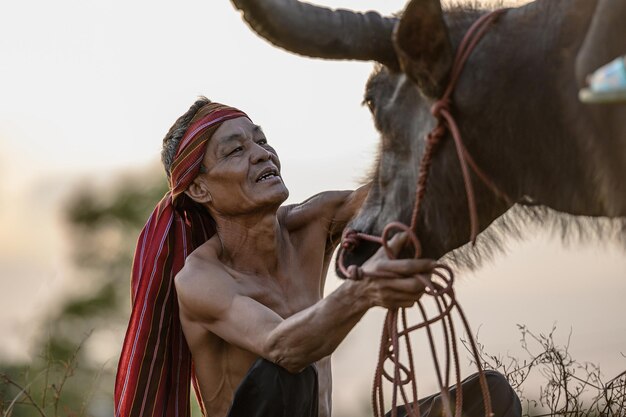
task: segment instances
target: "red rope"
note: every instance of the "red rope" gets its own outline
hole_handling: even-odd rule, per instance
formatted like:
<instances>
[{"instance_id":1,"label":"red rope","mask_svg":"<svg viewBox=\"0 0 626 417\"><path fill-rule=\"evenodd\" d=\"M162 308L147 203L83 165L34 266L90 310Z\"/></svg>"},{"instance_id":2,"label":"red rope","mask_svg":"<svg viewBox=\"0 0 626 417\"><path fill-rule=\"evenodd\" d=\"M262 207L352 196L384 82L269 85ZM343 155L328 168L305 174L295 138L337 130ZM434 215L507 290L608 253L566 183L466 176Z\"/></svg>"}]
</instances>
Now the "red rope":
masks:
<instances>
[{"instance_id":1,"label":"red rope","mask_svg":"<svg viewBox=\"0 0 626 417\"><path fill-rule=\"evenodd\" d=\"M393 384L391 417L397 417L398 394L404 405L408 417L419 417L418 394L414 361L410 337L412 331L425 328L445 413L451 417L449 385L450 385L451 362L454 366L456 388L455 403L455 416L460 417L463 403L459 359L455 328L451 313L456 308L468 337L478 371L486 417L492 415L491 400L477 348L464 312L458 303L453 289L454 277L452 270L447 265L435 264L430 280L417 275L425 287L425 293L434 300L437 310L437 315L429 317L421 299L417 301L421 322L412 326L408 325L406 309L402 308L388 311L382 333L377 367L375 373L372 395L372 400L375 417L385 416L383 388L384 379ZM426 191L430 167L436 147L449 130L453 138L460 164L467 198L470 222L470 240L475 243L479 226L473 186L470 175L470 168L480 180L498 196L510 202L508 198L477 165L464 146L460 132L450 109L453 93L467 59L490 25L506 9L500 9L482 16L471 26L458 48L448 85L443 95L432 107L431 111L438 124L426 137L426 146L420 165L416 190L416 199L409 227L401 222L388 223L380 237L349 230L345 231L338 257L339 270L349 279L360 280L367 276L377 278L394 278L394 274L380 273L366 273L356 265L345 267L344 252L353 248L362 240L376 243L382 246L390 259L396 258L388 245L389 238L392 232L405 232L409 237L415 251L415 258L421 257L421 245L415 233L417 221ZM441 323L444 343L445 361L442 371L431 326L437 322ZM403 338L409 364L402 363L400 356L401 339ZM387 362L392 362L393 372L389 373L384 367Z\"/></svg>"}]
</instances>

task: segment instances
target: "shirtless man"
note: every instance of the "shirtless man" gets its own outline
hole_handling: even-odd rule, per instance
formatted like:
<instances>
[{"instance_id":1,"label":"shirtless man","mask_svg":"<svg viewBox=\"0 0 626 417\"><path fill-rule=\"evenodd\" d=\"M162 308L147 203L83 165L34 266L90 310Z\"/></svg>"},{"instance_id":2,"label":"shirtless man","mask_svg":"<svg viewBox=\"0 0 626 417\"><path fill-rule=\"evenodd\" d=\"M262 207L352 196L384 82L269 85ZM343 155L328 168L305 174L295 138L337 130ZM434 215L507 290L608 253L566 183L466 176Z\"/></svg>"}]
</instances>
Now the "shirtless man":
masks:
<instances>
[{"instance_id":1,"label":"shirtless man","mask_svg":"<svg viewBox=\"0 0 626 417\"><path fill-rule=\"evenodd\" d=\"M292 373L298 373L311 364L316 363L319 385L319 417L331 416L331 376L330 355L370 307L377 306L392 308L413 305L424 287L415 279L347 281L331 294L323 299L323 289L331 257L344 227L362 203L369 187L365 186L355 191L323 192L300 204L280 207L289 194L280 174L280 160L261 129L244 116L224 122L209 141L202 163L206 172L198 175L186 192L195 201L205 206L217 224L217 234L190 255L175 280L185 336L193 356L202 397L208 416L225 417L232 404L235 391L257 358L265 358ZM386 261L381 254L365 267L392 270L400 274L413 275L430 270L431 262L424 260Z\"/></svg>"},{"instance_id":2,"label":"shirtless man","mask_svg":"<svg viewBox=\"0 0 626 417\"><path fill-rule=\"evenodd\" d=\"M164 140L163 162L170 178L171 190L155 212L158 220L168 220L170 206L179 206L171 218L187 232L199 231L199 212L209 215L215 232L212 236L205 222L201 240L180 231L178 242L192 243L193 253L186 248L167 253L183 252L184 266L159 258L155 268L149 262L149 254L137 260L137 255L151 252L141 242L152 240L162 249L166 240L155 229L153 217L148 223L136 253L134 270L157 271L157 276L171 276L160 271L169 267L174 272L180 322L193 362L202 404L206 415L213 417L251 417L258 416L329 417L331 413L331 354L368 309L377 306L388 308L410 307L425 289L415 275L430 273L432 260L388 260L382 249L362 266L365 271L393 272L399 278L346 281L330 295L323 297L324 284L330 261L344 227L363 202L369 187L364 186L355 191L323 192L300 204L281 206L289 194L281 176L279 159L260 127L238 110L200 99L174 125ZM181 371L170 371L175 361L164 367L155 354L132 360L135 351L143 349L161 351L148 343L146 348L130 347L137 336L130 330L144 325L138 312L143 287L139 284L116 383L116 403L120 415L144 415L149 392L156 392L155 406L170 410L185 406L185 390L179 391L180 377L160 375L178 375ZM396 236L389 244L398 252L404 243L404 236ZM143 387L130 395L125 392L133 380ZM133 378L132 361L145 363ZM162 324L166 310L151 320ZM161 284L163 289L156 294L170 294L169 286ZM177 333L175 316L169 336ZM179 207L181 199L187 201L186 210ZM144 388L142 384L152 384L154 388ZM157 346L162 339L153 337Z\"/></svg>"}]
</instances>

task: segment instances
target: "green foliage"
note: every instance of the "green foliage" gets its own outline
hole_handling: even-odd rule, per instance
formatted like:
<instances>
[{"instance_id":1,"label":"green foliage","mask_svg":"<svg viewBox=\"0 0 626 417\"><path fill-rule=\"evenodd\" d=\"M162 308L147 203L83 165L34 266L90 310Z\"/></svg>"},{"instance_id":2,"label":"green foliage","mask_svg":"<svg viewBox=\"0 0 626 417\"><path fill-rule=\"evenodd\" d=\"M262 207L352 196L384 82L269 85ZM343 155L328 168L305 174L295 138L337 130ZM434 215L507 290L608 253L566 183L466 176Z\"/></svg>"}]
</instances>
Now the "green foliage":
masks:
<instances>
[{"instance_id":1,"label":"green foliage","mask_svg":"<svg viewBox=\"0 0 626 417\"><path fill-rule=\"evenodd\" d=\"M112 225L136 229L144 224L156 204L163 196L167 190L167 183L163 178L163 174L154 171L153 176L156 180L147 183L143 177L123 179L115 190L112 197L102 197L102 191L90 187L79 190L70 200L66 210L66 218L73 227L82 227L88 230L95 230L101 227Z\"/></svg>"},{"instance_id":2,"label":"green foliage","mask_svg":"<svg viewBox=\"0 0 626 417\"><path fill-rule=\"evenodd\" d=\"M113 282L109 282L104 284L100 290L93 295L89 294L81 298L69 300L64 306L59 315L62 317L86 317L95 316L108 313L115 309L119 308L118 297Z\"/></svg>"},{"instance_id":3,"label":"green foliage","mask_svg":"<svg viewBox=\"0 0 626 417\"><path fill-rule=\"evenodd\" d=\"M64 211L76 274L76 283L80 290L70 294L40 325L40 335L32 351L43 353L27 364L0 363L0 410L3 416L110 416L112 412L112 391L116 357L100 364L87 350L92 340L86 338L93 332L113 331L122 332L127 323L129 311L129 280L133 254L137 236L151 212L168 189L162 170L151 169L147 172L123 178L113 186L104 187L84 186L75 190L65 206ZM120 348L122 340L114 340L109 343Z\"/></svg>"}]
</instances>

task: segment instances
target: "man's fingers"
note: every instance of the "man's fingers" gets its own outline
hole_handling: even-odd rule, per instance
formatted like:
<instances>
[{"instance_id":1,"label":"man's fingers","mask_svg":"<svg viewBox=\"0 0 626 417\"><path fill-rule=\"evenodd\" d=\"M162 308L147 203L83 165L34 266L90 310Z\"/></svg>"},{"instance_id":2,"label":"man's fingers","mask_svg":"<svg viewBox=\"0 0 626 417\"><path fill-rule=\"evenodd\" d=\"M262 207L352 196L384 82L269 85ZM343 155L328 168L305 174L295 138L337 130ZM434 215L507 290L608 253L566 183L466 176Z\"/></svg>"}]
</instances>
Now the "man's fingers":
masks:
<instances>
[{"instance_id":1,"label":"man's fingers","mask_svg":"<svg viewBox=\"0 0 626 417\"><path fill-rule=\"evenodd\" d=\"M423 281L417 278L395 278L393 279L381 279L379 283L381 287L381 291L385 291L394 292L402 295L403 296L407 294L414 294L423 292L425 288Z\"/></svg>"},{"instance_id":2,"label":"man's fingers","mask_svg":"<svg viewBox=\"0 0 626 417\"><path fill-rule=\"evenodd\" d=\"M385 274L385 272L405 276L413 276L419 274L426 274L432 272L435 265L435 261L428 259L400 259L396 260L382 260L378 262L376 270Z\"/></svg>"},{"instance_id":3,"label":"man's fingers","mask_svg":"<svg viewBox=\"0 0 626 417\"><path fill-rule=\"evenodd\" d=\"M411 307L423 294L424 285L415 282L417 280L410 280L404 279L397 283L397 285L389 286L385 288L380 288L375 304L387 308ZM407 286L407 281L415 281L408 284Z\"/></svg>"},{"instance_id":4,"label":"man's fingers","mask_svg":"<svg viewBox=\"0 0 626 417\"><path fill-rule=\"evenodd\" d=\"M408 236L405 232L401 232L396 234L389 240L387 245L395 257L398 255L402 248L406 243ZM369 259L373 261L375 260L388 259L387 254L385 249L382 245L373 256Z\"/></svg>"},{"instance_id":5,"label":"man's fingers","mask_svg":"<svg viewBox=\"0 0 626 417\"><path fill-rule=\"evenodd\" d=\"M409 300L403 300L389 301L382 305L380 306L389 309L405 308L409 308L413 306L416 302L416 300L411 299Z\"/></svg>"},{"instance_id":6,"label":"man's fingers","mask_svg":"<svg viewBox=\"0 0 626 417\"><path fill-rule=\"evenodd\" d=\"M387 245L391 252L396 256L398 255L407 242L408 236L406 232L400 232L391 237L393 238L388 241Z\"/></svg>"}]
</instances>

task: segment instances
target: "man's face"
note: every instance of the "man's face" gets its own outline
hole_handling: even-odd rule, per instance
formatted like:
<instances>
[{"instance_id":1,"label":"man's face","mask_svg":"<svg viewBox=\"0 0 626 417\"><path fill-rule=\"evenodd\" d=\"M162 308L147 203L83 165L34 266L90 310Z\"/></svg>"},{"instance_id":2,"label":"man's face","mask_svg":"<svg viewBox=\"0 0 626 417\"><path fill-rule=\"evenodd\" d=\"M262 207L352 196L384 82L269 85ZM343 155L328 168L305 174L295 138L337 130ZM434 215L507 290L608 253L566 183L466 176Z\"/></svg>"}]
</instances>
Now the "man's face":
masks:
<instances>
[{"instance_id":1,"label":"man's face","mask_svg":"<svg viewBox=\"0 0 626 417\"><path fill-rule=\"evenodd\" d=\"M265 208L278 208L287 198L289 194L280 174L280 164L276 151L269 145L261 128L243 116L225 122L218 128L209 141L203 162L207 172L199 175L199 179L205 181L211 197L211 207L218 213L224 215L246 214L253 211Z\"/></svg>"}]
</instances>

